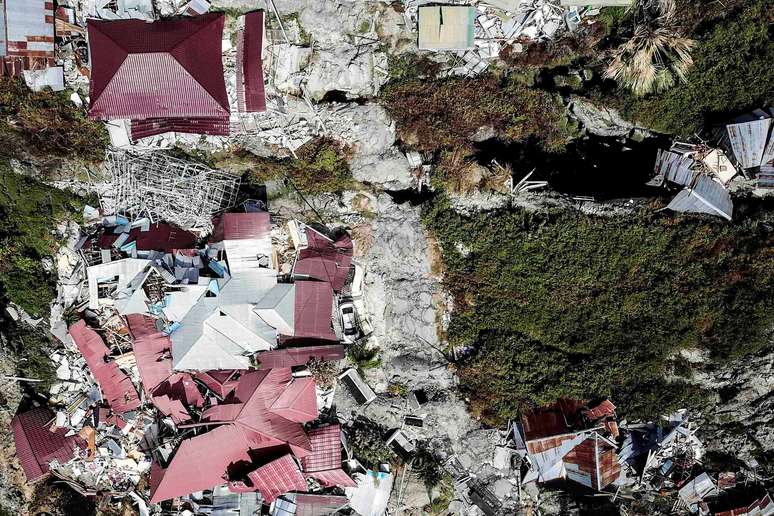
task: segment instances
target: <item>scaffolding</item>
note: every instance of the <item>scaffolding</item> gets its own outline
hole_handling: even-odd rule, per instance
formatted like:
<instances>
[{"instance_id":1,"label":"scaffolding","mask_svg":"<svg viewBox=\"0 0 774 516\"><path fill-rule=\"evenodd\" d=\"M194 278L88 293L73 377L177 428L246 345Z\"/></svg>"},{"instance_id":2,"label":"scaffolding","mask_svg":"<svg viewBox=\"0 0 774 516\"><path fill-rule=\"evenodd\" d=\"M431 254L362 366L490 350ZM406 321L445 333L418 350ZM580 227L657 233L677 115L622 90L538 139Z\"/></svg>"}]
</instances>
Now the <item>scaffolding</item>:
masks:
<instances>
[{"instance_id":1,"label":"scaffolding","mask_svg":"<svg viewBox=\"0 0 774 516\"><path fill-rule=\"evenodd\" d=\"M189 162L158 152L129 152L112 150L107 153L106 167L112 182L112 189L101 198L102 206L106 213L122 214L132 218L147 217L153 222L166 221L185 229L210 231L211 227L211 216L217 212L236 204L241 178L225 172L211 169L201 164Z\"/></svg>"}]
</instances>

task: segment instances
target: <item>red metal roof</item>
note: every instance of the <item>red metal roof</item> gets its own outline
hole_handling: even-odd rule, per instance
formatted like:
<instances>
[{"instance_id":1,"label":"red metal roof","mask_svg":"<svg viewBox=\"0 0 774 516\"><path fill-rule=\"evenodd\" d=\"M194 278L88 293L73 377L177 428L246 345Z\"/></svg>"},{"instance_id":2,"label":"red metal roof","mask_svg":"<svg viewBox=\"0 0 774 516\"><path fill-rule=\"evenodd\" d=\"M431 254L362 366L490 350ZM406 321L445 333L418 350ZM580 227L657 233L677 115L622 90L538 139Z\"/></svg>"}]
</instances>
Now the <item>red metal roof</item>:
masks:
<instances>
[{"instance_id":1,"label":"red metal roof","mask_svg":"<svg viewBox=\"0 0 774 516\"><path fill-rule=\"evenodd\" d=\"M176 399L172 399L167 395L160 396L154 396L152 399L154 404L158 409L161 412L165 415L170 417L175 423L181 423L190 420L191 416L181 402Z\"/></svg>"},{"instance_id":2,"label":"red metal roof","mask_svg":"<svg viewBox=\"0 0 774 516\"><path fill-rule=\"evenodd\" d=\"M294 422L303 423L315 420L318 416L316 389L314 381L310 376L305 378L295 378L272 404L270 410L274 413Z\"/></svg>"},{"instance_id":3,"label":"red metal roof","mask_svg":"<svg viewBox=\"0 0 774 516\"><path fill-rule=\"evenodd\" d=\"M52 432L45 425L54 418L53 412L43 407L38 407L26 412L15 416L10 423L13 430L17 456L27 478L28 482L33 482L49 471L49 463L55 459L62 464L68 461L74 456L77 447L85 449L86 445L85 441L77 435L65 437L66 429L62 428Z\"/></svg>"},{"instance_id":4,"label":"red metal roof","mask_svg":"<svg viewBox=\"0 0 774 516\"><path fill-rule=\"evenodd\" d=\"M197 372L194 376L196 379L202 381L205 385L221 397L224 397L235 389L238 383L238 379L232 378L239 372L235 370L223 370L221 371L215 371Z\"/></svg>"},{"instance_id":5,"label":"red metal roof","mask_svg":"<svg viewBox=\"0 0 774 516\"><path fill-rule=\"evenodd\" d=\"M148 23L142 20L119 20L113 21L87 20L87 26L92 65L92 74L90 84L90 117L101 119L195 118L199 117L222 118L229 114L229 106L223 71L221 43L224 20L224 14L214 13L201 16L170 19Z\"/></svg>"},{"instance_id":6,"label":"red metal roof","mask_svg":"<svg viewBox=\"0 0 774 516\"><path fill-rule=\"evenodd\" d=\"M167 415L172 415L167 411L173 406L177 411L177 405L172 400L191 406L199 407L203 405L204 400L190 374L172 371L171 340L157 329L153 318L142 314L128 314L126 318L129 330L134 340L132 345L146 398L153 400L157 408ZM156 403L157 398L166 395L170 400L169 404L161 400L162 405Z\"/></svg>"},{"instance_id":7,"label":"red metal roof","mask_svg":"<svg viewBox=\"0 0 774 516\"><path fill-rule=\"evenodd\" d=\"M238 463L251 464L259 456L275 453L278 448L290 449L293 454L302 458L312 453L312 445L301 424L276 413L295 410L308 415L309 407L297 409L296 404L309 404L309 393L315 390L311 380L292 381L290 368L252 371L242 374L235 388L221 403L206 410L202 416L202 422L224 423L205 433L183 441L166 470L156 469L156 476L150 479L159 486L152 491L152 503L218 485L229 479L229 468ZM279 488L273 483L282 483L284 477L272 477L256 472L248 476L265 497ZM211 379L229 381L233 373L209 372ZM269 469L258 469L267 474L280 474ZM302 477L296 465L297 476L289 477L296 481ZM263 490L257 485L262 481ZM256 484L256 475L261 476Z\"/></svg>"},{"instance_id":8,"label":"red metal roof","mask_svg":"<svg viewBox=\"0 0 774 516\"><path fill-rule=\"evenodd\" d=\"M299 251L293 270L293 275L305 276L330 283L334 290L338 292L342 290L351 271L353 248L351 239L348 234L343 235L335 242L322 235L318 232L308 227L305 230L307 241L307 247Z\"/></svg>"},{"instance_id":9,"label":"red metal roof","mask_svg":"<svg viewBox=\"0 0 774 516\"><path fill-rule=\"evenodd\" d=\"M307 477L313 478L317 481L324 487L353 487L358 486L356 482L340 468L315 472L304 475Z\"/></svg>"},{"instance_id":10,"label":"red metal roof","mask_svg":"<svg viewBox=\"0 0 774 516\"><path fill-rule=\"evenodd\" d=\"M262 368L268 369L280 367L293 367L305 365L313 358L324 361L342 360L345 356L344 346L340 344L332 345L312 346L293 348L285 348L262 352L257 355L257 360L259 361Z\"/></svg>"},{"instance_id":11,"label":"red metal roof","mask_svg":"<svg viewBox=\"0 0 774 516\"><path fill-rule=\"evenodd\" d=\"M299 469L298 465L291 455L287 454L249 473L248 477L267 503L269 503L276 499L278 496L291 491L306 491L306 482Z\"/></svg>"},{"instance_id":12,"label":"red metal roof","mask_svg":"<svg viewBox=\"0 0 774 516\"><path fill-rule=\"evenodd\" d=\"M310 338L335 341L338 339L332 329L333 291L330 283L319 281L296 281L294 324L294 338Z\"/></svg>"},{"instance_id":13,"label":"red metal roof","mask_svg":"<svg viewBox=\"0 0 774 516\"><path fill-rule=\"evenodd\" d=\"M581 472L589 476L592 488L601 490L608 486L620 476L621 469L615 449L603 440L591 436L579 444L562 459L566 463L576 465Z\"/></svg>"},{"instance_id":14,"label":"red metal roof","mask_svg":"<svg viewBox=\"0 0 774 516\"><path fill-rule=\"evenodd\" d=\"M308 434L312 447L312 453L301 459L302 468L305 473L309 473L340 468L342 463L341 429L339 424L332 424L330 425L311 429Z\"/></svg>"},{"instance_id":15,"label":"red metal roof","mask_svg":"<svg viewBox=\"0 0 774 516\"><path fill-rule=\"evenodd\" d=\"M129 233L129 237L125 243L136 242L136 246L138 250L144 250L171 251L177 249L187 249L192 248L196 245L197 238L194 234L170 224L164 223L151 224L148 231L141 231L140 228L133 228ZM119 235L111 233L103 233L98 237L97 242L98 247L105 249L110 248Z\"/></svg>"},{"instance_id":16,"label":"red metal roof","mask_svg":"<svg viewBox=\"0 0 774 516\"><path fill-rule=\"evenodd\" d=\"M219 136L228 136L230 133L230 120L229 116L224 116L220 117L201 117L179 118L150 118L142 120L132 120L130 127L131 137L133 141L167 132L178 132Z\"/></svg>"},{"instance_id":17,"label":"red metal roof","mask_svg":"<svg viewBox=\"0 0 774 516\"><path fill-rule=\"evenodd\" d=\"M223 215L213 218L213 232L211 242L217 242L225 240L239 240L246 239L261 238L269 234L271 230L270 214L267 212L251 212L247 213L224 213Z\"/></svg>"},{"instance_id":18,"label":"red metal roof","mask_svg":"<svg viewBox=\"0 0 774 516\"><path fill-rule=\"evenodd\" d=\"M521 419L526 441L564 434L573 430L572 425L577 419L578 413L585 408L585 402L579 400L561 399L551 405L528 411L523 412Z\"/></svg>"},{"instance_id":19,"label":"red metal roof","mask_svg":"<svg viewBox=\"0 0 774 516\"><path fill-rule=\"evenodd\" d=\"M308 493L299 493L295 495L296 511L295 516L328 516L335 513L340 509L346 506L349 502L346 496L312 494Z\"/></svg>"},{"instance_id":20,"label":"red metal roof","mask_svg":"<svg viewBox=\"0 0 774 516\"><path fill-rule=\"evenodd\" d=\"M252 462L248 452L250 447L242 429L232 425L223 425L206 433L182 441L167 469L155 468L151 470L151 503L157 503L164 500L206 489L224 483L227 479L227 470L230 465L239 462Z\"/></svg>"},{"instance_id":21,"label":"red metal roof","mask_svg":"<svg viewBox=\"0 0 774 516\"><path fill-rule=\"evenodd\" d=\"M266 110L262 61L264 22L264 12L260 10L251 12L244 15L244 29L240 31L238 36L236 78L239 112L261 112Z\"/></svg>"},{"instance_id":22,"label":"red metal roof","mask_svg":"<svg viewBox=\"0 0 774 516\"><path fill-rule=\"evenodd\" d=\"M109 351L99 335L86 325L85 321L82 320L70 327L69 332L79 350L83 355L92 374L101 388L104 396L114 413L120 414L137 409L140 405L140 401L134 385L131 380L124 372L120 370L115 362L105 362Z\"/></svg>"}]
</instances>

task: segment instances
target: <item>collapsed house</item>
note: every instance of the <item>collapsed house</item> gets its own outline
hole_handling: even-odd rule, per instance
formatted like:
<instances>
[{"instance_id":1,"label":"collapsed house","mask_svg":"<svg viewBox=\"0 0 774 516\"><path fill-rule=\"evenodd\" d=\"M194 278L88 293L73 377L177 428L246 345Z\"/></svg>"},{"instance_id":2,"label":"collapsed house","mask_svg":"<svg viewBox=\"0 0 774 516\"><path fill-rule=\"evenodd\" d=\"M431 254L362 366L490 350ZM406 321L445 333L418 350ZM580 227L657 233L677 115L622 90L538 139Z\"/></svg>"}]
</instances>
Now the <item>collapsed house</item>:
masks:
<instances>
[{"instance_id":1,"label":"collapsed house","mask_svg":"<svg viewBox=\"0 0 774 516\"><path fill-rule=\"evenodd\" d=\"M656 176L647 183L650 186L661 187L668 184L684 187L668 204L667 209L679 212L704 213L731 220L733 212L733 205L729 192L724 186L737 173L721 150L708 148L704 146L675 143L668 152L659 148L655 166Z\"/></svg>"},{"instance_id":2,"label":"collapsed house","mask_svg":"<svg viewBox=\"0 0 774 516\"><path fill-rule=\"evenodd\" d=\"M774 108L763 108L738 118L732 123L725 126L724 130L720 130L720 140L732 153L738 165L744 172L756 178L758 188L774 188Z\"/></svg>"},{"instance_id":3,"label":"collapsed house","mask_svg":"<svg viewBox=\"0 0 774 516\"><path fill-rule=\"evenodd\" d=\"M63 68L56 66L55 39L54 2L46 0L0 0L0 77L23 77L31 89L38 91L48 86L57 92L64 89Z\"/></svg>"},{"instance_id":4,"label":"collapsed house","mask_svg":"<svg viewBox=\"0 0 774 516\"><path fill-rule=\"evenodd\" d=\"M561 399L553 405L524 413L519 424L514 426L513 434L518 450L525 454L530 470L523 478L522 483L538 482L544 483L559 479L570 480L600 492L612 485L620 484L623 480L622 470L618 461L617 448L618 427L615 418L615 406L607 399L590 410L583 401Z\"/></svg>"}]
</instances>

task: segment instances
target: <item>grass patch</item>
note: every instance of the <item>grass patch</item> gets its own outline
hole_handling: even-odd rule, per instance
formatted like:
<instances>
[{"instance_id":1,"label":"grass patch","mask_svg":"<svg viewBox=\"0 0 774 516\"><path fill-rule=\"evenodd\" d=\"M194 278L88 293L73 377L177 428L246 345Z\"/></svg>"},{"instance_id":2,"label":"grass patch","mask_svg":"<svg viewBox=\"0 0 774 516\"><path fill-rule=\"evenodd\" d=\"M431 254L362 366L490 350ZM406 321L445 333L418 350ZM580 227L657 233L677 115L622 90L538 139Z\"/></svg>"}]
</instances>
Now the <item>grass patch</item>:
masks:
<instances>
[{"instance_id":1,"label":"grass patch","mask_svg":"<svg viewBox=\"0 0 774 516\"><path fill-rule=\"evenodd\" d=\"M5 162L0 161L0 217L3 221L0 231L0 306L5 304L2 300L9 300L19 305L31 314L41 316L48 313L49 305L55 294L55 277L44 270L41 262L42 258L54 255L59 244L53 232L56 223L69 218L78 217L83 208L83 201L73 194L47 186L30 178L13 173Z\"/></svg>"},{"instance_id":2,"label":"grass patch","mask_svg":"<svg viewBox=\"0 0 774 516\"><path fill-rule=\"evenodd\" d=\"M410 80L390 83L384 89L380 100L396 123L400 138L408 144L422 151L434 152L445 148L465 146L478 129L490 125L505 141L521 141L531 136L537 136L547 149L561 149L573 133L572 129L565 116L562 103L559 97L541 90L532 89L515 79L487 75L476 79Z\"/></svg>"},{"instance_id":3,"label":"grass patch","mask_svg":"<svg viewBox=\"0 0 774 516\"><path fill-rule=\"evenodd\" d=\"M654 130L686 137L702 130L706 124L720 122L737 113L774 103L774 46L770 43L774 36L774 0L751 0L747 2L731 2L729 9L723 12L724 17L709 23L701 23L702 18L695 18L697 22L685 20L685 24L696 31L692 36L697 42L693 52L694 66L686 81L661 94L648 96L639 99L625 92L604 98L603 101L621 109L624 115ZM683 5L692 12L707 9L706 3L695 0L682 0Z\"/></svg>"},{"instance_id":4,"label":"grass patch","mask_svg":"<svg viewBox=\"0 0 774 516\"><path fill-rule=\"evenodd\" d=\"M108 135L102 123L90 120L84 111L73 104L65 93L49 91L32 92L21 79L2 78L0 82L0 156L18 158L26 155L77 158L95 162L103 159L108 140Z\"/></svg>"},{"instance_id":5,"label":"grass patch","mask_svg":"<svg viewBox=\"0 0 774 516\"><path fill-rule=\"evenodd\" d=\"M765 223L754 221L733 225L699 219L636 216L605 219L560 212L536 214L523 211L462 217L440 200L425 214L425 222L439 240L446 268L445 285L456 303L448 332L451 345L472 347L478 351L458 370L473 412L495 425L517 416L522 405L548 403L561 396L593 397L610 395L625 402L632 415L655 416L671 404L702 393L663 382L673 353L681 348L705 348L717 361L738 357L761 349L768 341L772 320L769 309L774 272L769 265L774 257L774 238Z\"/></svg>"}]
</instances>

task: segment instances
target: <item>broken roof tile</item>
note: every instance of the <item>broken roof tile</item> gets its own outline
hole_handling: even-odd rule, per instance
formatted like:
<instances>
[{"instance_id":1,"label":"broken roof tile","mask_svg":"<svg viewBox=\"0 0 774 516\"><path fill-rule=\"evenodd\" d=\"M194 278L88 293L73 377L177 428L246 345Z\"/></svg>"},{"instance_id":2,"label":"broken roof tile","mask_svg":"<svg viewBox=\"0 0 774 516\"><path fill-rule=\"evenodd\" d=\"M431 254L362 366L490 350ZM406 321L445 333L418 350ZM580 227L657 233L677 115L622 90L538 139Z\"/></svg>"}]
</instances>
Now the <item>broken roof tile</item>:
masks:
<instances>
[{"instance_id":1,"label":"broken roof tile","mask_svg":"<svg viewBox=\"0 0 774 516\"><path fill-rule=\"evenodd\" d=\"M288 454L267 464L248 474L248 477L252 482L255 487L261 494L266 502L270 503L280 495L292 491L306 491L306 483L299 469L297 464L290 454Z\"/></svg>"},{"instance_id":2,"label":"broken roof tile","mask_svg":"<svg viewBox=\"0 0 774 516\"><path fill-rule=\"evenodd\" d=\"M13 430L17 456L29 483L40 478L49 471L49 463L53 460L64 463L70 460L74 455L78 447L85 448L87 443L77 435L65 437L67 429L61 428L51 432L45 424L53 419L54 415L51 411L43 407L36 407L29 411L16 415L10 423Z\"/></svg>"}]
</instances>

